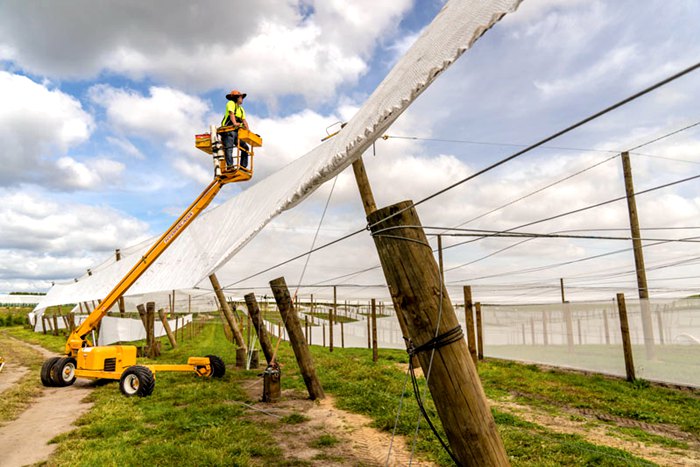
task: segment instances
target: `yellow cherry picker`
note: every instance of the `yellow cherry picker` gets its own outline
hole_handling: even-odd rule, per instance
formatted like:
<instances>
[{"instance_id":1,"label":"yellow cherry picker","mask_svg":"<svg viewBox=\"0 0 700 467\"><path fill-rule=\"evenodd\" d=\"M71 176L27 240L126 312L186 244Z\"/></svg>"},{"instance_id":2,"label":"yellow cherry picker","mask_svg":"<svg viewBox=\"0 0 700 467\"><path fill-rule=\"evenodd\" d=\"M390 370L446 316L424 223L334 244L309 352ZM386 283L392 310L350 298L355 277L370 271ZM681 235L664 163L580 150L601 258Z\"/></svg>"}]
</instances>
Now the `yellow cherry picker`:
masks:
<instances>
[{"instance_id":1,"label":"yellow cherry picker","mask_svg":"<svg viewBox=\"0 0 700 467\"><path fill-rule=\"evenodd\" d=\"M262 145L261 136L242 128L238 130L238 143L233 166L227 167L220 135L228 131L235 131L234 127L212 127L209 132L195 136L195 147L213 156L214 168L214 179L199 196L156 242L109 293L81 324L73 330L67 340L64 356L51 358L42 363L41 380L45 386L69 386L78 378L119 380L121 392L127 396L148 396L153 392L155 385L155 373L160 372L192 372L201 377L222 377L225 372L224 362L218 356L190 357L186 364L158 364L136 365L136 346L123 345L107 346L95 346L87 337L117 301L196 218L210 203L225 184L250 180L253 175L254 148ZM242 142L249 144L249 168L241 165Z\"/></svg>"}]
</instances>

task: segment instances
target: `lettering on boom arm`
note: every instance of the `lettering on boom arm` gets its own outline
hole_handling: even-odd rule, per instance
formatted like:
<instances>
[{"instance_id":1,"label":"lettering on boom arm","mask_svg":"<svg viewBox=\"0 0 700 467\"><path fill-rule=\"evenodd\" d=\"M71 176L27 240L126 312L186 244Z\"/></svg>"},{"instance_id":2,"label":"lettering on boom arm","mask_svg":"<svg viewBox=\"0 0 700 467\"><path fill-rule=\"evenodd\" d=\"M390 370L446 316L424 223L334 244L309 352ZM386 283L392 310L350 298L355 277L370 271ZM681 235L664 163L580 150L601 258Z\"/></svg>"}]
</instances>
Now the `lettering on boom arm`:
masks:
<instances>
[{"instance_id":1,"label":"lettering on boom arm","mask_svg":"<svg viewBox=\"0 0 700 467\"><path fill-rule=\"evenodd\" d=\"M168 235L164 238L163 243L167 244L183 227L194 214L191 210L175 227Z\"/></svg>"}]
</instances>

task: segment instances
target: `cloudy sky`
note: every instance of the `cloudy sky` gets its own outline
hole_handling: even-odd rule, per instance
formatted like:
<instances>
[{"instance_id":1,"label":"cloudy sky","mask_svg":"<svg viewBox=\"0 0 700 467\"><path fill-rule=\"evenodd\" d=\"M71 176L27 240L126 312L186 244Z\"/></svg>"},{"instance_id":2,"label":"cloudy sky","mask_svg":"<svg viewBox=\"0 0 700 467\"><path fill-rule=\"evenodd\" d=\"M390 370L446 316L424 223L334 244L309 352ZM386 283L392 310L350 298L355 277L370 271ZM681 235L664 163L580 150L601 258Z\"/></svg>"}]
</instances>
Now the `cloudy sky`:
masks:
<instances>
[{"instance_id":1,"label":"cloudy sky","mask_svg":"<svg viewBox=\"0 0 700 467\"><path fill-rule=\"evenodd\" d=\"M193 147L193 135L220 121L227 91L235 87L249 94L245 104L250 126L266 140L256 161L256 180L262 178L315 147L331 125L349 119L443 5L439 0L197 2L73 0L54 2L8 0L0 6L0 291L47 291L52 281L72 280L121 249L162 232L210 180L210 160ZM694 1L572 0L525 0L517 12L505 18L426 91L364 158L379 206L407 199L418 200L700 60L700 4ZM692 73L533 152L419 206L424 225L445 228L504 230L624 195L620 158L614 155L700 121L700 72ZM471 284L479 300L537 302L559 300L559 278L564 278L570 300L611 299L618 290L634 294L634 264L629 241L605 240L535 239L492 238L451 246L471 239L445 237L446 281L458 300L462 284ZM351 169L340 175L330 199L330 182L293 210L277 218L218 274L234 295L253 290L263 294L268 280L285 274L288 284L305 284L300 293L330 296L328 285L340 284L339 296L355 299L387 296L371 239L363 234L312 255L303 277L304 259L241 282L242 279L310 249L326 201L330 202L317 242L317 246L364 226L364 216ZM638 196L651 294L661 299L699 292L700 243L651 241L700 236L700 182L696 180ZM632 152L636 190L642 190L700 174L700 125ZM619 202L521 229L539 233L570 231L582 235L629 236L625 203ZM227 186L216 202L231 198L247 186ZM504 205L570 176L567 180L501 209Z\"/></svg>"}]
</instances>

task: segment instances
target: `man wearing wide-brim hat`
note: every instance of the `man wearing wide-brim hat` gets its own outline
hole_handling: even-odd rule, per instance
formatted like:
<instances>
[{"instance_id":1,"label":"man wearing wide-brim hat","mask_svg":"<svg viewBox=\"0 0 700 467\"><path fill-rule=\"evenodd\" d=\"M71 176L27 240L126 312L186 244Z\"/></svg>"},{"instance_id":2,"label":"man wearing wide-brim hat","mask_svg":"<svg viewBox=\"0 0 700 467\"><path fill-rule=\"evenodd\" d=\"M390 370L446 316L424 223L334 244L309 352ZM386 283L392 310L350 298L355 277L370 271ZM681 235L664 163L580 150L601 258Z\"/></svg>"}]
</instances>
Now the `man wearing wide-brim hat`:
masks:
<instances>
[{"instance_id":1,"label":"man wearing wide-brim hat","mask_svg":"<svg viewBox=\"0 0 700 467\"><path fill-rule=\"evenodd\" d=\"M248 95L235 89L226 95L227 101L226 110L220 126L233 126L235 131L226 132L222 133L222 142L224 146L227 168L233 167L233 150L237 147L238 141L238 130L242 128L249 130L244 108L242 106L243 99ZM249 147L246 142L241 142L241 154L240 167L248 167Z\"/></svg>"}]
</instances>

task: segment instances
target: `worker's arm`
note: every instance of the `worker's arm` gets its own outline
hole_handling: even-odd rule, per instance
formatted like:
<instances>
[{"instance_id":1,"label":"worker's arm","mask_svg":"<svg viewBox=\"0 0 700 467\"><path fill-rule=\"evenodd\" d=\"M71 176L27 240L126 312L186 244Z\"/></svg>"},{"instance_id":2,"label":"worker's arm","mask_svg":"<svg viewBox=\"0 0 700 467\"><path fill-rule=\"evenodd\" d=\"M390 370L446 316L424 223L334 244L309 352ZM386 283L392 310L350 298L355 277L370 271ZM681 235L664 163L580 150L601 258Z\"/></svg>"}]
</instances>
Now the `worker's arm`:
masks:
<instances>
[{"instance_id":1,"label":"worker's arm","mask_svg":"<svg viewBox=\"0 0 700 467\"><path fill-rule=\"evenodd\" d=\"M243 119L241 125L241 126L247 130L249 130L249 127L246 119Z\"/></svg>"}]
</instances>

